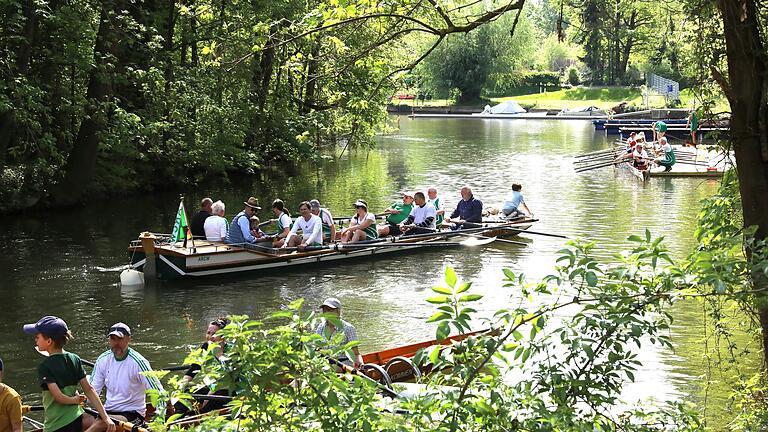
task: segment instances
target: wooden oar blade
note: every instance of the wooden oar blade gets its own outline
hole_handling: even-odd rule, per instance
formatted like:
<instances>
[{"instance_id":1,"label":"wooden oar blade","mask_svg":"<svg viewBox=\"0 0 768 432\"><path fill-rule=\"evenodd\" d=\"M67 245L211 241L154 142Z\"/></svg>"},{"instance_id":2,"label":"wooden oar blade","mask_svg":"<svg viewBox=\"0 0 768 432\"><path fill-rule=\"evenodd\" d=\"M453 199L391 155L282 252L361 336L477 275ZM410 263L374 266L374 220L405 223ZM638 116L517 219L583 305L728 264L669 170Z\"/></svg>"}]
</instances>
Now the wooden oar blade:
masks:
<instances>
[{"instance_id":1,"label":"wooden oar blade","mask_svg":"<svg viewBox=\"0 0 768 432\"><path fill-rule=\"evenodd\" d=\"M475 237L471 237L458 243L463 246L467 246L472 247L481 246L489 244L497 240L497 237L479 238Z\"/></svg>"}]
</instances>

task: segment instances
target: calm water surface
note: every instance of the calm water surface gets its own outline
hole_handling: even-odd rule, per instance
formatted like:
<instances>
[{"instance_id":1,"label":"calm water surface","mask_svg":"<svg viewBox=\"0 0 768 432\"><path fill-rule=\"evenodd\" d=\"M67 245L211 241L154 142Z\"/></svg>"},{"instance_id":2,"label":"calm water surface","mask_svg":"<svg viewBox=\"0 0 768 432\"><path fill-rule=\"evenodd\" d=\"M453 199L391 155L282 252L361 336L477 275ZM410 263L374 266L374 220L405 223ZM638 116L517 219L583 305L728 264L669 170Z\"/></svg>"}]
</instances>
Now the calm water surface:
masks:
<instances>
[{"instance_id":1,"label":"calm water surface","mask_svg":"<svg viewBox=\"0 0 768 432\"><path fill-rule=\"evenodd\" d=\"M716 180L655 178L644 186L626 173L607 168L576 175L571 156L605 148L609 141L586 121L512 121L457 119L408 120L403 116L398 133L380 137L378 150L345 154L342 158L280 175L261 175L240 183L189 190L169 190L146 197L118 198L108 202L90 203L78 209L5 217L0 235L0 294L2 301L0 326L0 355L6 363L6 381L33 403L39 399L34 368L41 358L34 352L32 339L21 332L22 323L33 322L47 313L64 317L77 337L68 349L92 360L105 349L104 331L114 322L123 321L134 329L134 346L157 367L181 362L187 347L200 341L207 322L220 315L240 313L262 318L298 298L305 298L309 308L318 306L326 296L341 298L345 318L357 325L364 353L434 337L434 328L424 322L434 308L424 301L447 265L455 268L460 278L473 281L473 290L486 296L477 307L486 317L503 305L512 305L517 296L502 286L502 267L524 272L533 281L550 272L563 241L555 238L526 236L527 247L497 244L489 248L434 251L329 267L242 277L164 283L142 288L122 288L117 284L120 268L127 263L126 245L142 231L170 232L181 192L186 195L190 214L204 195L225 201L228 219L242 208L242 201L252 194L266 203L279 196L294 210L299 201L317 197L337 216L351 215L350 204L358 197L366 198L374 211L380 212L404 190L419 190L435 184L448 207L456 206L461 185L468 184L486 205L499 206L513 181L522 183L526 201L540 221L534 229L592 239L599 244L598 254L608 258L627 244L626 237L649 230L655 235L664 235L675 256L683 257L690 248L699 201L717 190ZM704 371L699 344L700 305L678 305L672 336L679 349L672 351L645 348L640 355L645 364L626 394L630 400L647 397L701 400L698 378ZM272 216L264 209L261 220Z\"/></svg>"}]
</instances>

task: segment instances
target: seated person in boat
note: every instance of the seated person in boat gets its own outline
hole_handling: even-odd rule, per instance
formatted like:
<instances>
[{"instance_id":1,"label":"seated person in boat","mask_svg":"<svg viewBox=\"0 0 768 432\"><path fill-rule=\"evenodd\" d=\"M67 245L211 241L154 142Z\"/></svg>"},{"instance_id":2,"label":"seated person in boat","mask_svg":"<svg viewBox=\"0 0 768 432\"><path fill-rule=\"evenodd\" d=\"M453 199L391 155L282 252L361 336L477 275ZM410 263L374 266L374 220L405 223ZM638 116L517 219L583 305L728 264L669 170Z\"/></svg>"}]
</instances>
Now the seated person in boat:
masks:
<instances>
[{"instance_id":1,"label":"seated person in boat","mask_svg":"<svg viewBox=\"0 0 768 432\"><path fill-rule=\"evenodd\" d=\"M647 153L644 148L642 144L638 143L635 148L634 152L632 154L633 162L633 166L642 172L648 168L647 162L649 158Z\"/></svg>"},{"instance_id":2,"label":"seated person in boat","mask_svg":"<svg viewBox=\"0 0 768 432\"><path fill-rule=\"evenodd\" d=\"M199 348L206 352L210 347L216 359L220 359L226 350L226 346L223 339L219 336L217 336L217 332L225 327L231 322L227 317L219 317L209 323L206 330L205 341ZM195 403L192 410L182 403L178 401L174 406L174 412L180 414L186 414L192 411L200 414L220 409L224 407L228 401L224 400L205 400L199 403ZM215 388L205 385L203 385L193 391L194 394L227 396L229 393L227 389ZM185 388L201 370L201 365L197 364L191 364L180 381Z\"/></svg>"},{"instance_id":3,"label":"seated person in boat","mask_svg":"<svg viewBox=\"0 0 768 432\"><path fill-rule=\"evenodd\" d=\"M676 156L672 147L668 142L666 137L662 137L660 140L661 147L660 150L660 157L654 160L658 165L665 167L664 172L669 172L672 168L672 167L676 162Z\"/></svg>"},{"instance_id":4,"label":"seated person in boat","mask_svg":"<svg viewBox=\"0 0 768 432\"><path fill-rule=\"evenodd\" d=\"M225 243L235 245L254 244L257 239L250 230L250 218L255 215L256 211L261 209L256 198L251 197L244 203L245 205L244 209L233 218L230 224Z\"/></svg>"},{"instance_id":5,"label":"seated person in boat","mask_svg":"<svg viewBox=\"0 0 768 432\"><path fill-rule=\"evenodd\" d=\"M368 212L367 202L359 198L354 204L356 211L355 215L351 219L349 227L342 230L341 239L341 243L352 243L367 240L373 240L378 238L377 228L375 222L375 215Z\"/></svg>"},{"instance_id":6,"label":"seated person in boat","mask_svg":"<svg viewBox=\"0 0 768 432\"><path fill-rule=\"evenodd\" d=\"M144 372L152 370L149 362L140 354L128 346L132 340L132 334L130 329L125 323L116 323L109 328L108 339L109 349L99 356L96 361L89 380L97 395L106 388L106 400L103 407L110 416L119 420L131 422L144 421L147 415L147 407L146 390L153 390L162 391L162 386L157 378L145 376ZM91 432L98 432L107 430L107 424L101 419L88 415L83 418L84 430Z\"/></svg>"},{"instance_id":7,"label":"seated person in boat","mask_svg":"<svg viewBox=\"0 0 768 432\"><path fill-rule=\"evenodd\" d=\"M439 227L443 224L445 211L440 199L437 194L437 189L434 187L430 187L427 192L428 196L428 202L434 206L436 210L436 226Z\"/></svg>"},{"instance_id":8,"label":"seated person in boat","mask_svg":"<svg viewBox=\"0 0 768 432\"><path fill-rule=\"evenodd\" d=\"M338 333L341 333L340 347L350 342L358 340L355 327L351 324L345 321L340 319L341 311L341 302L335 298L327 298L322 305L321 308L323 314L332 314L341 320L342 328L338 328L330 321L323 319L315 329L315 333L320 335L330 342L333 342ZM351 349L354 355L355 359L350 359L346 353L340 353L337 360L346 365L358 368L363 365L363 359L358 347L356 346Z\"/></svg>"},{"instance_id":9,"label":"seated person in boat","mask_svg":"<svg viewBox=\"0 0 768 432\"><path fill-rule=\"evenodd\" d=\"M276 199L273 201L272 208L274 213L277 218L276 221L277 232L273 236L273 247L279 248L283 246L285 239L290 231L292 223L292 219L289 212L284 203L281 199Z\"/></svg>"},{"instance_id":10,"label":"seated person in boat","mask_svg":"<svg viewBox=\"0 0 768 432\"><path fill-rule=\"evenodd\" d=\"M302 252L306 246L318 246L322 245L322 222L319 216L312 214L309 202L303 201L299 206L300 215L296 220L285 239L282 248L291 247L297 247ZM298 230L302 230L302 235L298 235Z\"/></svg>"},{"instance_id":11,"label":"seated person in boat","mask_svg":"<svg viewBox=\"0 0 768 432\"><path fill-rule=\"evenodd\" d=\"M271 240L271 237L264 232L260 228L261 222L259 218L255 215L250 218L250 224L251 234L259 241L264 241Z\"/></svg>"},{"instance_id":12,"label":"seated person in boat","mask_svg":"<svg viewBox=\"0 0 768 432\"><path fill-rule=\"evenodd\" d=\"M384 237L389 235L396 236L401 235L400 225L409 215L413 207L414 198L412 193L408 192L404 192L401 201L394 203L382 213L388 214L387 215L385 223L377 226L378 237Z\"/></svg>"},{"instance_id":13,"label":"seated person in boat","mask_svg":"<svg viewBox=\"0 0 768 432\"><path fill-rule=\"evenodd\" d=\"M520 217L526 215L519 208L521 205L527 213L532 216L532 213L525 202L523 196L520 192L522 188L521 184L514 183L511 185L512 191L509 196L504 202L502 207L502 211L505 217L512 218Z\"/></svg>"},{"instance_id":14,"label":"seated person in boat","mask_svg":"<svg viewBox=\"0 0 768 432\"><path fill-rule=\"evenodd\" d=\"M403 236L432 233L436 232L436 211L434 206L426 201L426 198L422 191L414 194L415 205L406 219L401 225L399 229L403 232Z\"/></svg>"},{"instance_id":15,"label":"seated person in boat","mask_svg":"<svg viewBox=\"0 0 768 432\"><path fill-rule=\"evenodd\" d=\"M213 242L223 242L227 236L227 220L223 217L225 213L225 206L223 202L219 200L211 205L211 209L212 215L205 219L204 225L204 229L206 240Z\"/></svg>"},{"instance_id":16,"label":"seated person in boat","mask_svg":"<svg viewBox=\"0 0 768 432\"><path fill-rule=\"evenodd\" d=\"M207 197L202 199L201 204L201 210L193 216L190 222L190 231L195 238L202 238L207 237L204 228L204 223L213 213L212 208L213 200Z\"/></svg>"},{"instance_id":17,"label":"seated person in boat","mask_svg":"<svg viewBox=\"0 0 768 432\"><path fill-rule=\"evenodd\" d=\"M326 208L322 208L320 202L316 199L314 199L309 202L312 214L317 215L321 219L323 239L324 242L331 242L336 241L336 227L331 212Z\"/></svg>"},{"instance_id":18,"label":"seated person in boat","mask_svg":"<svg viewBox=\"0 0 768 432\"><path fill-rule=\"evenodd\" d=\"M21 398L19 394L12 388L2 383L4 371L2 359L0 359L0 431L15 432L21 432L23 427L23 420Z\"/></svg>"},{"instance_id":19,"label":"seated person in boat","mask_svg":"<svg viewBox=\"0 0 768 432\"><path fill-rule=\"evenodd\" d=\"M456 208L447 220L445 221L452 224L451 228L455 230L460 229L472 228L479 227L482 220L483 205L481 201L475 198L470 187L464 186L461 190L462 200L458 203Z\"/></svg>"}]
</instances>

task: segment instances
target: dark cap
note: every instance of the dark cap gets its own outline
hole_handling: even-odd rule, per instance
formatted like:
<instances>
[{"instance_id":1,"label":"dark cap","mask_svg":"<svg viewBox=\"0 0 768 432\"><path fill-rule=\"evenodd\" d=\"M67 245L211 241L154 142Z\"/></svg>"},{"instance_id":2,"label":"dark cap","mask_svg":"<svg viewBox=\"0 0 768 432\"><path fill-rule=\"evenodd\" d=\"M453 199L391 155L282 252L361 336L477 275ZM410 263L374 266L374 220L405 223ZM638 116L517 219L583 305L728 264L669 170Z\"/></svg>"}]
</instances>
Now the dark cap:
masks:
<instances>
[{"instance_id":1,"label":"dark cap","mask_svg":"<svg viewBox=\"0 0 768 432\"><path fill-rule=\"evenodd\" d=\"M320 209L321 207L321 206L320 202L316 199L313 199L309 201L310 207L314 209Z\"/></svg>"},{"instance_id":2,"label":"dark cap","mask_svg":"<svg viewBox=\"0 0 768 432\"><path fill-rule=\"evenodd\" d=\"M55 316L45 316L36 323L32 324L27 324L23 326L23 331L28 334L33 334L41 333L49 337L62 337L66 335L69 330L65 321Z\"/></svg>"},{"instance_id":3,"label":"dark cap","mask_svg":"<svg viewBox=\"0 0 768 432\"><path fill-rule=\"evenodd\" d=\"M110 327L109 331L108 336L112 336L113 335L122 338L127 336L131 336L131 332L129 327L125 323L119 322Z\"/></svg>"}]
</instances>

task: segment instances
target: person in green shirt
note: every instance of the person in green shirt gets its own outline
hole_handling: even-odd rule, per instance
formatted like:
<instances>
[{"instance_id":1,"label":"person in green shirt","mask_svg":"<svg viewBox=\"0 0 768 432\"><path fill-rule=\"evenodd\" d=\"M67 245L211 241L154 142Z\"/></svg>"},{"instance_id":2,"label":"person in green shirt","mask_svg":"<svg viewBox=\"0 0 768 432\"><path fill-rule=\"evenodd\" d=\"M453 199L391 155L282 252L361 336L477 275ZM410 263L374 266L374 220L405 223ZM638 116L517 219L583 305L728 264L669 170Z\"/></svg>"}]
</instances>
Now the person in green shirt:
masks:
<instances>
[{"instance_id":1,"label":"person in green shirt","mask_svg":"<svg viewBox=\"0 0 768 432\"><path fill-rule=\"evenodd\" d=\"M38 374L42 391L43 404L45 411L44 432L81 432L83 428L83 410L80 405L87 398L107 424L107 432L115 432L116 425L108 416L102 403L87 379L81 359L75 354L64 351L63 346L73 337L64 320L54 316L45 316L35 323L23 325L24 333L35 335L35 342L38 351L49 356L38 366ZM78 383L86 395L77 393Z\"/></svg>"},{"instance_id":2,"label":"person in green shirt","mask_svg":"<svg viewBox=\"0 0 768 432\"><path fill-rule=\"evenodd\" d=\"M691 135L691 143L695 148L697 145L697 134L699 126L699 120L697 115L696 110L692 110L689 115L687 121L687 125L690 129Z\"/></svg>"},{"instance_id":3,"label":"person in green shirt","mask_svg":"<svg viewBox=\"0 0 768 432\"><path fill-rule=\"evenodd\" d=\"M394 236L398 236L402 234L399 225L401 223L409 216L413 206L414 198L412 193L408 192L403 192L402 201L393 203L392 205L383 212L387 215L385 223L377 226L378 236L383 237L390 235Z\"/></svg>"},{"instance_id":4,"label":"person in green shirt","mask_svg":"<svg viewBox=\"0 0 768 432\"><path fill-rule=\"evenodd\" d=\"M660 120L652 123L652 129L654 137L653 139L654 143L658 142L665 134L667 130L667 124Z\"/></svg>"}]
</instances>

